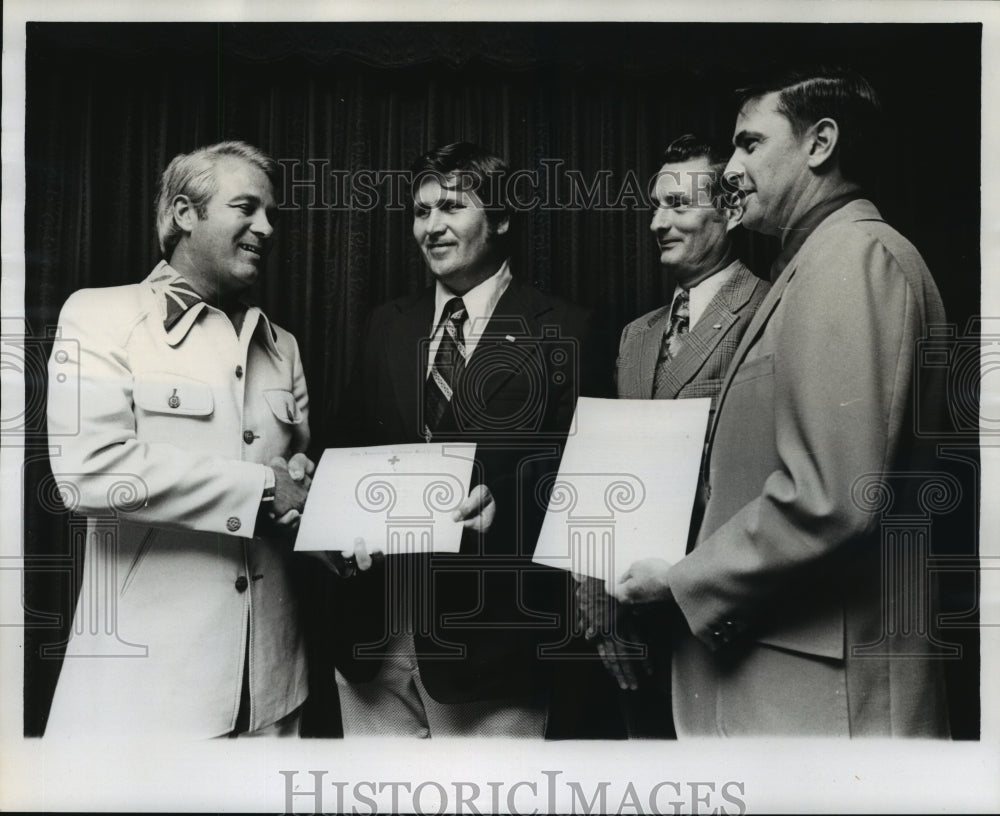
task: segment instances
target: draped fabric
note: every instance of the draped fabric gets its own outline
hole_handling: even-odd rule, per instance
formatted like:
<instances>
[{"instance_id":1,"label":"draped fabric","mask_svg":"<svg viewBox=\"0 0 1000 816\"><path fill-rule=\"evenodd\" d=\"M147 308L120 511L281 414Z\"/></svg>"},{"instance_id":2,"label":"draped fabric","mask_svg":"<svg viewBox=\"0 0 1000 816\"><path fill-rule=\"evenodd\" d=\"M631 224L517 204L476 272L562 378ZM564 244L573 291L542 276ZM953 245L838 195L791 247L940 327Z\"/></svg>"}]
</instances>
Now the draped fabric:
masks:
<instances>
[{"instance_id":1,"label":"draped fabric","mask_svg":"<svg viewBox=\"0 0 1000 816\"><path fill-rule=\"evenodd\" d=\"M27 372L30 413L25 490L26 557L57 566L53 574L29 571L25 604L40 624L29 631L26 661L25 733L40 734L58 670L58 645L69 623L75 575L66 515L47 493L44 422L44 361L62 302L77 288L139 282L158 261L152 204L159 176L171 156L220 139L241 138L265 149L284 164L280 222L267 273L255 294L266 314L299 338L317 424L344 399L365 316L377 303L421 288L429 280L412 238L409 207L392 205L387 184L357 184L366 172L407 169L417 154L457 139L479 142L542 179L554 167L575 173L599 198L572 202L567 178L539 190L554 206L533 206L514 218L513 272L571 300L600 310L609 348L626 322L668 301L673 284L660 270L641 191L659 166L659 154L670 139L689 130L730 138L735 113L731 93L753 69L804 59L847 62L870 77L889 101L891 152L874 198L890 221L917 244L937 278L953 321L977 313L979 294L979 25L918 26L595 24L28 24L27 42L26 178L27 330L37 343L35 367ZM948 212L928 211L921 162L961 157L962 166L946 180ZM756 273L765 275L777 249L772 239L742 233L738 251ZM345 204L344 176L354 177L354 199ZM42 644L57 644L53 659L37 658ZM933 123L927 120L927 98L934 101ZM401 189L395 199L405 205L409 191Z\"/></svg>"}]
</instances>

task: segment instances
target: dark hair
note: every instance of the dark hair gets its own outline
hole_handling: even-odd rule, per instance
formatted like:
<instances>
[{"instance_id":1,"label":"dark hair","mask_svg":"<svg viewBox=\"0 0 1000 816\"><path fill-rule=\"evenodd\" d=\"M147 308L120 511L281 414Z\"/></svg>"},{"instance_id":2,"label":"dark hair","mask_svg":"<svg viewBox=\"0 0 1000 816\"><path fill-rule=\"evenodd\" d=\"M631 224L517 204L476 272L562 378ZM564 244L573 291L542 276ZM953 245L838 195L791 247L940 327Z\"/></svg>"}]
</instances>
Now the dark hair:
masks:
<instances>
[{"instance_id":1,"label":"dark hair","mask_svg":"<svg viewBox=\"0 0 1000 816\"><path fill-rule=\"evenodd\" d=\"M864 77L854 71L840 67L818 67L785 71L764 82L737 90L740 109L768 94L778 92L777 110L789 120L795 133L800 135L822 118L829 117L837 123L839 130L837 150L840 171L844 179L867 184L872 178L880 153L882 107L876 91Z\"/></svg>"},{"instance_id":2,"label":"dark hair","mask_svg":"<svg viewBox=\"0 0 1000 816\"><path fill-rule=\"evenodd\" d=\"M161 176L156 198L155 209L159 245L164 258L169 259L183 233L174 220L172 205L174 198L179 195L187 196L200 219L205 219L207 203L217 191L218 185L215 169L218 162L227 157L236 158L247 162L258 168L274 183L278 165L272 158L257 148L243 141L227 141L199 148L189 154L179 154L173 158Z\"/></svg>"},{"instance_id":3,"label":"dark hair","mask_svg":"<svg viewBox=\"0 0 1000 816\"><path fill-rule=\"evenodd\" d=\"M732 152L731 146L716 140L709 139L698 134L688 133L673 139L663 152L661 164L676 164L699 158L706 158L712 178L709 190L714 205L720 206L724 190L722 174Z\"/></svg>"},{"instance_id":4,"label":"dark hair","mask_svg":"<svg viewBox=\"0 0 1000 816\"><path fill-rule=\"evenodd\" d=\"M442 187L474 193L482 203L491 227L511 216L511 208L506 196L507 165L500 157L473 143L467 142L455 142L431 150L419 157L410 168L413 195L428 176L436 178Z\"/></svg>"}]
</instances>

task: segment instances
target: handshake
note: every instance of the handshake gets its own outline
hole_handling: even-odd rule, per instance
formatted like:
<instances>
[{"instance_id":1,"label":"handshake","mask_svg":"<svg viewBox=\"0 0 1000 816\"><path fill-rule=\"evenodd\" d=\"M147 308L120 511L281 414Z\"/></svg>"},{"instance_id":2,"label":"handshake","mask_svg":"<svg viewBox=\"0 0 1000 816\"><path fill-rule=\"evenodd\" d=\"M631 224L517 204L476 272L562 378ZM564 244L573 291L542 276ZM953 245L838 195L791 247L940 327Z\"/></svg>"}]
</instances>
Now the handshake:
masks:
<instances>
[{"instance_id":1,"label":"handshake","mask_svg":"<svg viewBox=\"0 0 1000 816\"><path fill-rule=\"evenodd\" d=\"M287 461L281 457L275 457L268 463L274 473L275 479L275 488L274 499L268 510L268 516L276 526L285 530L293 530L297 528L312 481L312 476L315 471L315 464L304 453L296 453Z\"/></svg>"},{"instance_id":2,"label":"handshake","mask_svg":"<svg viewBox=\"0 0 1000 816\"><path fill-rule=\"evenodd\" d=\"M268 463L275 475L275 496L268 513L271 523L282 533L293 536L298 527L315 470L315 464L304 453L296 453L287 461L281 457L275 457ZM308 555L321 561L336 574L345 578L369 569L373 563L373 558L384 558L380 552L369 554L362 539L355 539L355 555L347 558L337 551L309 551Z\"/></svg>"},{"instance_id":3,"label":"handshake","mask_svg":"<svg viewBox=\"0 0 1000 816\"><path fill-rule=\"evenodd\" d=\"M275 475L275 492L273 501L266 505L268 519L277 532L287 535L295 535L311 485L316 466L304 453L296 453L287 461L281 457L275 457L268 463ZM481 484L472 488L469 494L453 513L453 520L476 532L486 533L492 525L497 509L492 493L486 485ZM363 571L371 562L364 541L356 538L354 556Z\"/></svg>"}]
</instances>

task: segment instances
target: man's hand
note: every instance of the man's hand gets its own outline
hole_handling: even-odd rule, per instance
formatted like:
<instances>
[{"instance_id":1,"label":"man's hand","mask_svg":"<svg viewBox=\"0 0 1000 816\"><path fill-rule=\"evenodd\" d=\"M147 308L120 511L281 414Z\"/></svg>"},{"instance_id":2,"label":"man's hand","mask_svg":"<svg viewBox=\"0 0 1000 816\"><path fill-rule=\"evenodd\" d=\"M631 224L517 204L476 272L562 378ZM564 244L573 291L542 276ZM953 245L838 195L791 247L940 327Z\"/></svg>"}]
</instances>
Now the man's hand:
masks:
<instances>
[{"instance_id":1,"label":"man's hand","mask_svg":"<svg viewBox=\"0 0 1000 816\"><path fill-rule=\"evenodd\" d=\"M291 460L296 463L296 473L301 474L300 479L296 480L290 473L290 463L286 463L282 458L276 457L269 463L275 475L275 496L271 511L273 515L280 523L284 521L291 510L296 512L295 520L303 510L311 481L306 472L305 465L302 460L311 465L308 459L297 453ZM297 456L302 456L301 460L296 461Z\"/></svg>"},{"instance_id":2,"label":"man's hand","mask_svg":"<svg viewBox=\"0 0 1000 816\"><path fill-rule=\"evenodd\" d=\"M452 520L463 522L463 526L476 532L485 533L490 529L496 514L496 505L491 492L486 485L480 484L473 488L468 496L452 514Z\"/></svg>"},{"instance_id":3,"label":"man's hand","mask_svg":"<svg viewBox=\"0 0 1000 816\"><path fill-rule=\"evenodd\" d=\"M597 640L597 650L605 667L612 675L622 690L630 690L634 691L638 689L638 679L636 669L639 663L636 657L637 650L642 647L624 642L614 637L602 637ZM648 674L651 670L647 661L644 656L641 661L644 671Z\"/></svg>"},{"instance_id":4,"label":"man's hand","mask_svg":"<svg viewBox=\"0 0 1000 816\"><path fill-rule=\"evenodd\" d=\"M605 667L612 675L622 690L637 690L640 665L643 673L650 673L650 668L628 610L620 606L619 602L605 592L605 582L594 578L574 575L577 582L576 595L579 622L588 641L596 641L596 648Z\"/></svg>"},{"instance_id":5,"label":"man's hand","mask_svg":"<svg viewBox=\"0 0 1000 816\"><path fill-rule=\"evenodd\" d=\"M296 481L301 482L308 488L311 484L311 478L315 471L316 465L305 454L300 452L293 455L287 464L287 470L292 479Z\"/></svg>"},{"instance_id":6,"label":"man's hand","mask_svg":"<svg viewBox=\"0 0 1000 816\"><path fill-rule=\"evenodd\" d=\"M647 603L672 600L667 573L671 564L660 558L647 558L636 562L626 571L616 586L608 592L624 604Z\"/></svg>"},{"instance_id":7,"label":"man's hand","mask_svg":"<svg viewBox=\"0 0 1000 816\"><path fill-rule=\"evenodd\" d=\"M363 538L355 538L353 556L344 556L340 551L312 551L307 554L318 558L332 571L341 578L351 578L360 573L370 569L384 560L384 555L380 550L375 550L369 553Z\"/></svg>"},{"instance_id":8,"label":"man's hand","mask_svg":"<svg viewBox=\"0 0 1000 816\"><path fill-rule=\"evenodd\" d=\"M577 585L575 592L578 621L587 640L592 640L609 635L612 628L612 619L614 599L610 597L605 590L604 581L587 576L578 576L574 575Z\"/></svg>"}]
</instances>

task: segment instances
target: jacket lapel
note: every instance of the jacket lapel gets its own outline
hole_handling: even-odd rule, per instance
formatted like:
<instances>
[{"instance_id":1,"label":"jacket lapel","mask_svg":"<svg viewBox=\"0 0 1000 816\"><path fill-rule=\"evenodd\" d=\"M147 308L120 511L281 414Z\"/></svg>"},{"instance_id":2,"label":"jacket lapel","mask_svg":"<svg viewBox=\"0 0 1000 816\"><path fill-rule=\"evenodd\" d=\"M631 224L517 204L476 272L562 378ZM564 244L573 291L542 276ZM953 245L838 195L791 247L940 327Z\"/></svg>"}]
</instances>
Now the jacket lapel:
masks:
<instances>
[{"instance_id":1,"label":"jacket lapel","mask_svg":"<svg viewBox=\"0 0 1000 816\"><path fill-rule=\"evenodd\" d=\"M682 388L692 381L738 319L738 313L751 297L756 285L756 279L751 271L738 261L735 273L710 302L696 324L686 336L683 344L676 357L669 361L653 397L659 399L674 399Z\"/></svg>"},{"instance_id":2,"label":"jacket lapel","mask_svg":"<svg viewBox=\"0 0 1000 816\"><path fill-rule=\"evenodd\" d=\"M659 359L664 334L668 327L670 308L669 304L655 312L637 338L638 366L624 366L619 370L631 376L631 381L623 384L622 393L649 398L652 394L657 364Z\"/></svg>"},{"instance_id":3,"label":"jacket lapel","mask_svg":"<svg viewBox=\"0 0 1000 816\"><path fill-rule=\"evenodd\" d=\"M405 426L412 428L416 437L423 437L423 428L419 426L424 411L421 402L427 366L429 343L434 306L434 288L430 287L412 299L400 302L398 319L388 322L382 342L397 406Z\"/></svg>"},{"instance_id":4,"label":"jacket lapel","mask_svg":"<svg viewBox=\"0 0 1000 816\"><path fill-rule=\"evenodd\" d=\"M530 357L539 352L539 339L542 335L538 321L551 307L548 303L533 297L534 292L514 279L499 300L489 320L463 375L484 386L481 396L485 408L513 376L524 370Z\"/></svg>"},{"instance_id":5,"label":"jacket lapel","mask_svg":"<svg viewBox=\"0 0 1000 816\"><path fill-rule=\"evenodd\" d=\"M794 262L785 269L774 283L762 302L737 347L721 387L706 442L706 456L711 447L722 405L734 375L745 357L749 349L760 335L768 320L780 301L782 294L788 283L794 275L796 266Z\"/></svg>"},{"instance_id":6,"label":"jacket lapel","mask_svg":"<svg viewBox=\"0 0 1000 816\"><path fill-rule=\"evenodd\" d=\"M721 388L707 438L704 455L709 456L725 398L734 376L751 346L756 342L781 299L784 291L795 274L804 247L808 245L814 235L831 226L849 221L882 220L878 211L872 203L864 199L855 199L827 217L805 241L776 280L762 302L737 348Z\"/></svg>"}]
</instances>

